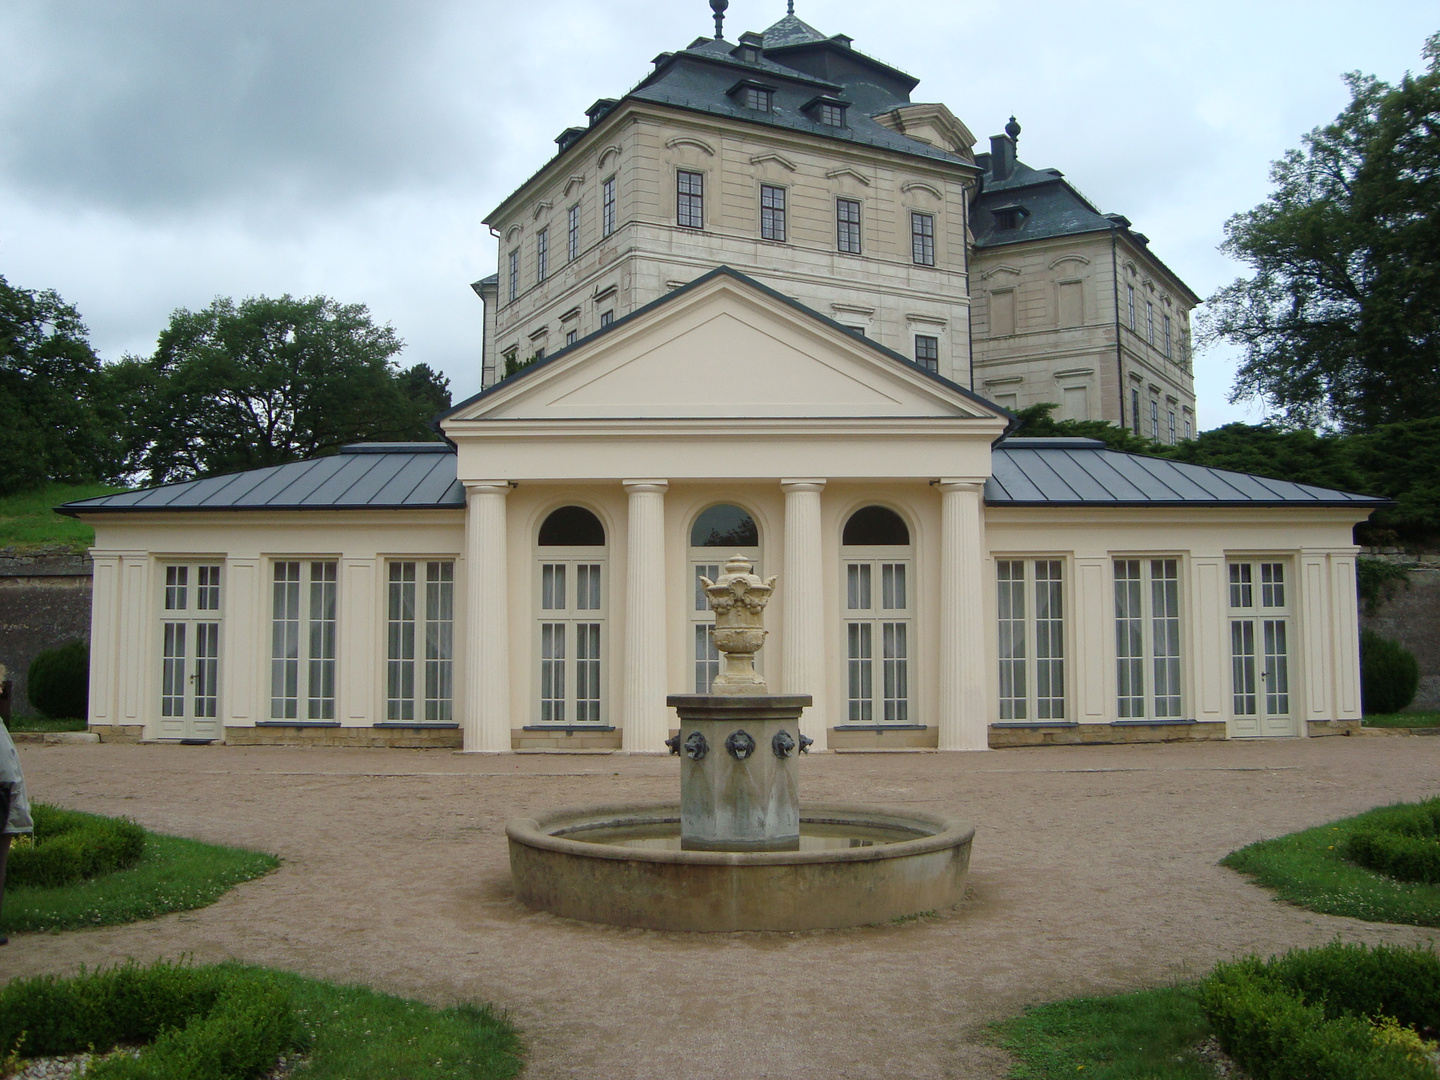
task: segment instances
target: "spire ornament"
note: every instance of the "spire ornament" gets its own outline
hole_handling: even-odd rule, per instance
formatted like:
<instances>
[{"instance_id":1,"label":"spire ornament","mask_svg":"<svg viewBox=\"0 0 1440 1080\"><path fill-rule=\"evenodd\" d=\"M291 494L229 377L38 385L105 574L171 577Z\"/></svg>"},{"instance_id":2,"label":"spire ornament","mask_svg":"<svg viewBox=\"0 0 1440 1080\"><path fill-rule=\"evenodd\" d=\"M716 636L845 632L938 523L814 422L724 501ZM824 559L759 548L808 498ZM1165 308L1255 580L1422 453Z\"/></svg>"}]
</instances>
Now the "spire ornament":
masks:
<instances>
[{"instance_id":1,"label":"spire ornament","mask_svg":"<svg viewBox=\"0 0 1440 1080\"><path fill-rule=\"evenodd\" d=\"M729 4L729 0L710 0L710 6L714 12L715 28L715 40L723 40L723 23L725 16L725 12L728 8Z\"/></svg>"},{"instance_id":2,"label":"spire ornament","mask_svg":"<svg viewBox=\"0 0 1440 1080\"><path fill-rule=\"evenodd\" d=\"M1017 141L1022 129L1013 114L1009 120L1004 129L1006 133L1013 141Z\"/></svg>"},{"instance_id":3,"label":"spire ornament","mask_svg":"<svg viewBox=\"0 0 1440 1080\"><path fill-rule=\"evenodd\" d=\"M787 7L787 14L790 16L794 16L795 12L794 7L794 0L788 0Z\"/></svg>"}]
</instances>

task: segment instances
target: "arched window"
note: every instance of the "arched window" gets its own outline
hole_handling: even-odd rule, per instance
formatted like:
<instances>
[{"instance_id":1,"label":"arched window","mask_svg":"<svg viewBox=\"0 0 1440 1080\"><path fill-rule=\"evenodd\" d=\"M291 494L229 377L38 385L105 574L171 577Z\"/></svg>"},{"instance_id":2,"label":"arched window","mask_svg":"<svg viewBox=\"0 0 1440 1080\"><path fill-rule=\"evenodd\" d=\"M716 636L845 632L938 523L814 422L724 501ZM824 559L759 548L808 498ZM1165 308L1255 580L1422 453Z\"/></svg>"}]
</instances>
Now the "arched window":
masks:
<instances>
[{"instance_id":1,"label":"arched window","mask_svg":"<svg viewBox=\"0 0 1440 1080\"><path fill-rule=\"evenodd\" d=\"M719 657L713 641L714 618L700 580L702 576L715 581L723 571L724 562L734 554L744 555L755 563L755 572L760 573L760 553L758 528L752 516L740 507L729 504L717 504L708 508L698 515L691 529L690 542L690 557L692 588L690 611L695 693L709 693L713 680L719 671Z\"/></svg>"},{"instance_id":2,"label":"arched window","mask_svg":"<svg viewBox=\"0 0 1440 1080\"><path fill-rule=\"evenodd\" d=\"M541 724L601 723L603 719L602 675L608 586L605 579L606 543L605 528L593 511L569 504L550 513L539 528L537 557L539 686L537 718Z\"/></svg>"},{"instance_id":3,"label":"arched window","mask_svg":"<svg viewBox=\"0 0 1440 1080\"><path fill-rule=\"evenodd\" d=\"M909 527L895 511L877 504L858 509L847 521L842 532L842 563L844 568L845 628L847 667L847 722L862 724L910 724L909 660L915 649L912 632L914 595L913 554Z\"/></svg>"}]
</instances>

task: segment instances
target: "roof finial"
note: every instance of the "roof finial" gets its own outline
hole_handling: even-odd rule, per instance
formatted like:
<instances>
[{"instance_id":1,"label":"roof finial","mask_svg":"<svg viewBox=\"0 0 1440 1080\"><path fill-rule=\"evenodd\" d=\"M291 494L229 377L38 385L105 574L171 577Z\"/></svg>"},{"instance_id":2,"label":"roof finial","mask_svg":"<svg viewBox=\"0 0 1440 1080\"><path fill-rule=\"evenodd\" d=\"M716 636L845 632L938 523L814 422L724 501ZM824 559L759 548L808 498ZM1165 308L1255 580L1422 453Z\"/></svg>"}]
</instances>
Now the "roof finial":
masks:
<instances>
[{"instance_id":1,"label":"roof finial","mask_svg":"<svg viewBox=\"0 0 1440 1080\"><path fill-rule=\"evenodd\" d=\"M787 7L787 14L793 17L795 13L794 6L794 0L788 0Z\"/></svg>"},{"instance_id":2,"label":"roof finial","mask_svg":"<svg viewBox=\"0 0 1440 1080\"><path fill-rule=\"evenodd\" d=\"M715 27L715 40L723 40L723 28L724 14L729 5L729 0L710 0L710 6L714 13Z\"/></svg>"},{"instance_id":3,"label":"roof finial","mask_svg":"<svg viewBox=\"0 0 1440 1080\"><path fill-rule=\"evenodd\" d=\"M1006 133L1013 141L1017 141L1022 129L1013 114L1009 119L1004 129Z\"/></svg>"}]
</instances>

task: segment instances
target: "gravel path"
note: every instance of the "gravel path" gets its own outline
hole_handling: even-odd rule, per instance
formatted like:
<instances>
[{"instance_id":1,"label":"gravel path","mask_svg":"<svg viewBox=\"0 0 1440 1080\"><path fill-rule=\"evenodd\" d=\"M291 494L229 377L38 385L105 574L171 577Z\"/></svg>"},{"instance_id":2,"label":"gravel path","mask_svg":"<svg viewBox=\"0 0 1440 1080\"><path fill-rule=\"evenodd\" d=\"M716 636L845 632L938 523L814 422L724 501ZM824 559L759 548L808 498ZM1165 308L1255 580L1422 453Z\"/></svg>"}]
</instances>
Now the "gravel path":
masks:
<instances>
[{"instance_id":1,"label":"gravel path","mask_svg":"<svg viewBox=\"0 0 1440 1080\"><path fill-rule=\"evenodd\" d=\"M970 900L957 911L908 925L796 934L687 935L590 926L527 911L510 894L503 822L517 812L561 805L676 798L677 767L671 758L611 756L466 756L448 752L112 745L24 746L20 752L33 798L132 818L153 829L274 851L286 861L276 873L233 890L210 908L129 926L53 935L18 935L0 954L0 977L59 971L131 957L238 958L442 1003L481 998L508 1008L531 1044L527 1080L828 1080L1004 1076L1005 1055L985 1043L983 1026L1026 1006L1071 995L1120 991L1196 975L1220 958L1344 939L1412 943L1436 932L1318 915L1275 902L1215 861L1237 846L1389 802L1438 794L1440 738L1362 737L1159 746L1046 748L973 754L818 755L803 762L804 798L935 808L976 824Z\"/></svg>"}]
</instances>

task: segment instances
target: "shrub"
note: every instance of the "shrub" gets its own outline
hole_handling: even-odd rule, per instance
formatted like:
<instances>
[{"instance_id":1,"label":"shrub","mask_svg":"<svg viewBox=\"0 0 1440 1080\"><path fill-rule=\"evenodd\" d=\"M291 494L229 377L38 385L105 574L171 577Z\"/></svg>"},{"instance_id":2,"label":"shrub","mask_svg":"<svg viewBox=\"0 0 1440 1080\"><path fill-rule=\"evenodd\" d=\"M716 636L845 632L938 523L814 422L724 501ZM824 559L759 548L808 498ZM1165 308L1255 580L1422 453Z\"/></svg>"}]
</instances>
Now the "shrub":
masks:
<instances>
[{"instance_id":1,"label":"shrub","mask_svg":"<svg viewBox=\"0 0 1440 1080\"><path fill-rule=\"evenodd\" d=\"M1362 631L1360 639L1361 686L1362 710L1366 713L1392 713L1402 711L1413 701L1419 685L1418 663L1413 653L1398 643L1381 637L1372 631Z\"/></svg>"},{"instance_id":2,"label":"shrub","mask_svg":"<svg viewBox=\"0 0 1440 1080\"><path fill-rule=\"evenodd\" d=\"M57 719L85 718L88 714L89 653L87 643L80 641L73 641L55 649L45 651L36 656L29 667L27 695L31 705L46 716Z\"/></svg>"},{"instance_id":3,"label":"shrub","mask_svg":"<svg viewBox=\"0 0 1440 1080\"><path fill-rule=\"evenodd\" d=\"M1374 813L1365 824L1350 834L1345 843L1345 855L1353 861L1397 880L1440 884L1440 799L1432 799L1421 803L1389 807Z\"/></svg>"},{"instance_id":4,"label":"shrub","mask_svg":"<svg viewBox=\"0 0 1440 1080\"><path fill-rule=\"evenodd\" d=\"M1427 950L1335 944L1320 949L1296 951L1264 962L1255 957L1220 965L1200 984L1199 1001L1222 1046L1252 1075L1273 1080L1434 1080L1435 1070L1415 1048L1421 1041L1396 1038L1396 1022L1410 1030L1433 1024L1440 1013L1440 959Z\"/></svg>"},{"instance_id":5,"label":"shrub","mask_svg":"<svg viewBox=\"0 0 1440 1080\"><path fill-rule=\"evenodd\" d=\"M265 976L226 965L199 968L162 962L143 968L131 963L66 979L44 976L14 981L0 990L0 1045L16 1046L27 1056L67 1054L92 1049L102 1054L119 1045L142 1046L138 1056L118 1055L92 1063L84 1075L95 1080L244 1080L268 1074L282 1053L298 1044L299 1030L288 992Z\"/></svg>"},{"instance_id":6,"label":"shrub","mask_svg":"<svg viewBox=\"0 0 1440 1080\"><path fill-rule=\"evenodd\" d=\"M13 886L52 887L63 886L136 865L143 854L146 834L141 827L126 819L97 816L36 803L32 808L35 825L33 843L13 846L8 859L7 882Z\"/></svg>"}]
</instances>

